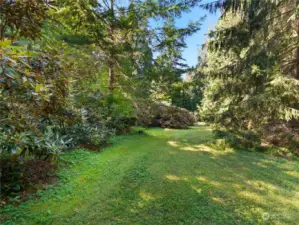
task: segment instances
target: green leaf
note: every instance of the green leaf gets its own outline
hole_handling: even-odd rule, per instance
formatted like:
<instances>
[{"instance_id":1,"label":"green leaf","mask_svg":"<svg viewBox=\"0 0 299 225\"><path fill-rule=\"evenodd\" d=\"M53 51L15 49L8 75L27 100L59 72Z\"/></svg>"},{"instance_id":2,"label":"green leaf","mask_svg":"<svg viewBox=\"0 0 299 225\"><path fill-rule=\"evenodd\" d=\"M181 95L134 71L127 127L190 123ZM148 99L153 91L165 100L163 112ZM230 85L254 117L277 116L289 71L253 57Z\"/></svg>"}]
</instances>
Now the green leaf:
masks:
<instances>
[{"instance_id":1,"label":"green leaf","mask_svg":"<svg viewBox=\"0 0 299 225\"><path fill-rule=\"evenodd\" d=\"M9 40L3 40L5 41L0 41L0 47L5 48L7 48L10 44L11 46L11 41Z\"/></svg>"}]
</instances>

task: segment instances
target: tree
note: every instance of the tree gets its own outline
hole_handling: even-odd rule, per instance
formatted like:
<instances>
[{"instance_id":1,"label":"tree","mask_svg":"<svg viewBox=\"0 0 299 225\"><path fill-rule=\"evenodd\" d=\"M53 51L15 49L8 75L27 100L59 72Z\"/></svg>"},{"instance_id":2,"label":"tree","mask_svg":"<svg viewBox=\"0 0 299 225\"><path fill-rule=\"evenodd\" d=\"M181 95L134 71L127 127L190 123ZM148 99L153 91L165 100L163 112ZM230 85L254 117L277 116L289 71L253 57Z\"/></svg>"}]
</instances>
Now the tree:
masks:
<instances>
[{"instance_id":1,"label":"tree","mask_svg":"<svg viewBox=\"0 0 299 225\"><path fill-rule=\"evenodd\" d=\"M124 88L128 86L135 88L141 83L141 73L145 83L154 78L148 78L159 72L153 71L151 63L153 45L155 45L155 50L164 52L158 60L160 65L165 63L162 58L168 57L172 53L172 70L183 70L176 66L184 66L180 61L179 51L185 46L184 40L186 36L190 35L198 30L199 22L192 23L186 28L176 29L173 25L174 18L178 16L184 11L195 5L198 1L183 2L165 1L160 2L152 1L132 1L126 6L121 6L113 0L100 2L94 1L67 1L61 1L61 18L70 29L77 30L76 34L80 36L84 36L88 38L89 42L96 44L98 51L108 70L109 112L110 117L112 114L112 110L115 88ZM148 29L148 20L151 18L158 18L163 19L167 18L168 23L162 28L151 30ZM178 75L177 71L165 71L163 75L167 80L167 73L173 75L172 81L176 80ZM124 79L127 83L123 86L120 81ZM64 18L70 18L67 16L72 16L72 20ZM151 37L154 41L148 41ZM126 70L129 66L132 70ZM163 65L165 68L170 65ZM149 37L144 37L147 33ZM145 63L143 66L141 60Z\"/></svg>"},{"instance_id":2,"label":"tree","mask_svg":"<svg viewBox=\"0 0 299 225\"><path fill-rule=\"evenodd\" d=\"M204 68L207 78L208 85L205 91L205 97L202 112L206 119L228 127L233 127L239 129L256 129L272 121L298 119L298 85L297 70L298 60L297 56L298 44L298 18L297 14L298 2L289 0L274 1L270 0L258 1L232 1L219 1L206 5L208 9L213 10L220 7L222 11L222 16L216 30L211 33L211 38L208 43L207 64Z\"/></svg>"}]
</instances>

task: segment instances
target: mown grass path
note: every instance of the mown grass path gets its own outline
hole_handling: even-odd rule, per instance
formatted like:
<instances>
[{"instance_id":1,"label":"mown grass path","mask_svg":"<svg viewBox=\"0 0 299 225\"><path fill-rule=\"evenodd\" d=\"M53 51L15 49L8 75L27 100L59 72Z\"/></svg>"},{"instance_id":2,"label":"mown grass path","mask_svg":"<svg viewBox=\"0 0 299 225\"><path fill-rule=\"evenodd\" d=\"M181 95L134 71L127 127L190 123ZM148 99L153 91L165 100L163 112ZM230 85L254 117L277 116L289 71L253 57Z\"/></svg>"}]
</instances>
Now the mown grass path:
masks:
<instances>
[{"instance_id":1,"label":"mown grass path","mask_svg":"<svg viewBox=\"0 0 299 225\"><path fill-rule=\"evenodd\" d=\"M166 224L172 225L185 224L298 224L299 218L299 161L289 161L267 155L239 150L214 148L207 143L214 140L211 130L204 126L199 126L186 130L150 129L143 135L138 134L120 138L115 145L99 153L78 150L65 154L62 158L70 163L60 168L58 174L60 178L57 185L39 193L39 199L33 199L16 208L7 206L1 214L7 219L6 224L24 224L28 225L39 224L75 225L102 224L149 224L153 225Z\"/></svg>"}]
</instances>

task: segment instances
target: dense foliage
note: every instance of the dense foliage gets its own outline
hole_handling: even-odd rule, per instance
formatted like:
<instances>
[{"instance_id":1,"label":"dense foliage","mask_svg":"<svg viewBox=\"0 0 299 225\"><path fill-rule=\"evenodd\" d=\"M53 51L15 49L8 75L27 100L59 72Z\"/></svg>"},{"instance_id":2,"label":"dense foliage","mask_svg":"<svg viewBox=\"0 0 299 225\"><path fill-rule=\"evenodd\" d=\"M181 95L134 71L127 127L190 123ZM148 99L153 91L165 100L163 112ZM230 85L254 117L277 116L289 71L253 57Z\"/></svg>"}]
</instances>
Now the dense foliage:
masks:
<instances>
[{"instance_id":1,"label":"dense foliage","mask_svg":"<svg viewBox=\"0 0 299 225\"><path fill-rule=\"evenodd\" d=\"M182 51L186 47L185 38L199 30L200 21L193 21L186 27L176 28L175 19L200 1L131 1L127 4L121 4L113 0L106 1L86 0L40 0L36 1L18 0L5 0L0 2L0 138L1 184L1 193L16 192L22 191L27 184L18 183L18 180L26 180L23 175L28 161L37 165L39 160L47 160L53 162L59 159L61 153L78 146L95 150L109 143L109 139L112 135L125 132L140 119L135 107L137 101L148 99L152 101L167 101L171 104L171 99L176 98L173 94L172 82L183 83L181 76L189 69L183 62ZM163 117L170 113L170 118L155 125L166 127L185 127L192 124L188 119L189 113L185 110L163 106ZM162 26L150 27L150 20L162 20ZM168 96L165 98L156 98L157 95ZM169 85L169 89L160 89ZM153 57L155 51L158 57Z\"/></svg>"},{"instance_id":2,"label":"dense foliage","mask_svg":"<svg viewBox=\"0 0 299 225\"><path fill-rule=\"evenodd\" d=\"M174 106L169 106L164 104L158 103L151 103L139 102L136 104L137 120L137 124L144 126L150 126L166 128L175 128L179 129L186 128L193 125L197 121L192 113L185 109Z\"/></svg>"},{"instance_id":3,"label":"dense foliage","mask_svg":"<svg viewBox=\"0 0 299 225\"><path fill-rule=\"evenodd\" d=\"M256 132L265 137L270 134L272 137L288 130L288 135L283 142L297 139L298 133L295 128L298 120L299 110L298 106L299 64L299 31L298 27L299 21L298 15L299 5L297 0L281 0L277 1L267 0L260 1L233 0L229 1L218 1L204 6L211 11L222 7L222 15L215 31L210 32L210 38L205 47L206 53L205 61L200 68L206 76L206 84L203 103L201 107L201 114L202 118L221 127L234 130L248 130ZM272 126L280 127L283 123L286 129L268 129Z\"/></svg>"}]
</instances>

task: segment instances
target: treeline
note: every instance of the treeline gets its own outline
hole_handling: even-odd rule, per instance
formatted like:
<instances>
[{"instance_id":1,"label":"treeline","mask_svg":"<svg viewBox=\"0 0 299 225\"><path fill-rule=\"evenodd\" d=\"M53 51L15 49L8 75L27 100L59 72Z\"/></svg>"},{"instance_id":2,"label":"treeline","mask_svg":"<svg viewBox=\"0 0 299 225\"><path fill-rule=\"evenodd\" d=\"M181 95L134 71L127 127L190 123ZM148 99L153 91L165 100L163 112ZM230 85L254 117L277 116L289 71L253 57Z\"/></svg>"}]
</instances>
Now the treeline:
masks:
<instances>
[{"instance_id":1,"label":"treeline","mask_svg":"<svg viewBox=\"0 0 299 225\"><path fill-rule=\"evenodd\" d=\"M231 0L227 1L216 1L210 4L206 4L205 8L211 11L221 9L221 17L214 31L210 32L210 38L204 47L205 53L198 69L205 75L205 86L203 103L200 110L201 118L229 131L248 141L252 135L258 136L256 145L261 145L261 139L269 144L291 147L294 153L298 154L299 128L299 41L299 3L295 0Z\"/></svg>"},{"instance_id":2,"label":"treeline","mask_svg":"<svg viewBox=\"0 0 299 225\"><path fill-rule=\"evenodd\" d=\"M156 126L182 128L186 127L194 123L194 118L188 111L169 105L174 104L195 110L196 100L186 106L185 101L189 99L187 94L181 95L181 89L188 90L194 96L196 87L190 83L187 88L183 84L181 76L189 70L182 57L182 51L186 47L185 38L199 30L200 20L191 22L185 27L176 28L175 19L195 5L200 1L144 1L132 0L121 4L113 0L104 1L90 0L1 0L0 5L0 128L1 195L20 193L30 181L30 162L33 168L43 164L40 160L56 162L64 151L78 147L96 149L109 143L109 138L118 133L127 132L132 125ZM154 25L157 20L161 26ZM152 56L157 52L157 57Z\"/></svg>"},{"instance_id":3,"label":"treeline","mask_svg":"<svg viewBox=\"0 0 299 225\"><path fill-rule=\"evenodd\" d=\"M199 0L177 1L131 0L122 4L112 0L99 1L95 0L1 0L0 5L0 134L1 194L20 193L30 182L24 174L30 175L30 167L27 162L37 166L42 161L55 162L64 151L78 147L97 149L101 146L108 144L111 136L129 131L131 125L155 126L175 128L184 128L194 123L196 118L185 109L198 113L199 119L210 123L220 130L229 131L231 139L241 138L251 147L260 146L262 139L271 144L291 147L292 151L298 155L299 80L299 37L298 0L220 0L205 4ZM203 17L191 22L185 27L176 27L175 20L194 7L203 7L212 13L220 9L221 17L215 30L211 32L196 70L189 69L182 56L182 52L186 46L186 38L199 30ZM182 81L182 76L187 74L189 79Z\"/></svg>"}]
</instances>

